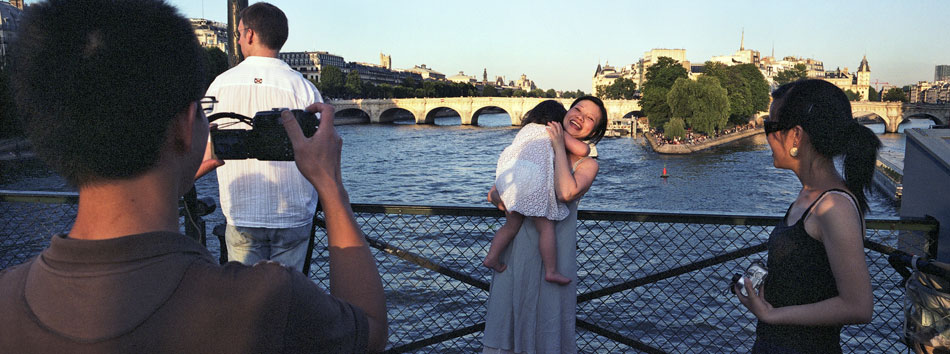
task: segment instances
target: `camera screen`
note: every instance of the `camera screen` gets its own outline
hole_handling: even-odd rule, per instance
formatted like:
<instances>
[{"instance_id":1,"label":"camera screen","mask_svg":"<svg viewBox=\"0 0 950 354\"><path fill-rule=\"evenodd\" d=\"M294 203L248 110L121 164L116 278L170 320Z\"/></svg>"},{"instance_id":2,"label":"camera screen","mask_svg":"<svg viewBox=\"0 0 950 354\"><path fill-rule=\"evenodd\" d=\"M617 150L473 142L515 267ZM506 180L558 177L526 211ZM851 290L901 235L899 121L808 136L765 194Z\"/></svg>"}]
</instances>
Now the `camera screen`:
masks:
<instances>
[{"instance_id":1,"label":"camera screen","mask_svg":"<svg viewBox=\"0 0 950 354\"><path fill-rule=\"evenodd\" d=\"M215 130L211 132L212 152L215 157L219 159L244 159L251 158L246 141L250 131L239 129L229 129L227 130Z\"/></svg>"}]
</instances>

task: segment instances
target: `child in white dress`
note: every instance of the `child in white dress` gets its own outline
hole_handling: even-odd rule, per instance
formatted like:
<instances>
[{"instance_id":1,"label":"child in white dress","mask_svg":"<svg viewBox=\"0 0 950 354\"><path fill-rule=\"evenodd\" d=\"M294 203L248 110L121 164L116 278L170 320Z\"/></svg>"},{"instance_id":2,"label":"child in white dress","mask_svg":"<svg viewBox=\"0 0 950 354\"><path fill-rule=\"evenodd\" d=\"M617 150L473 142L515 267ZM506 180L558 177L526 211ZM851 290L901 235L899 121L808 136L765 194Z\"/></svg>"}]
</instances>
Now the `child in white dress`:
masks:
<instances>
[{"instance_id":1,"label":"child in white dress","mask_svg":"<svg viewBox=\"0 0 950 354\"><path fill-rule=\"evenodd\" d=\"M558 202L555 189L553 162L554 154L547 128L548 122L561 122L567 111L560 102L549 100L540 103L526 114L525 123L511 144L502 152L497 163L495 187L506 207L506 223L496 232L483 265L491 268L498 272L504 271L508 266L499 262L499 258L501 254L518 232L526 216L531 219L539 233L538 243L546 281L562 285L570 284L571 279L557 272L555 232L555 222L567 217L569 210L564 203ZM590 152L590 146L568 134L564 134L565 148L569 153L579 156L587 156Z\"/></svg>"}]
</instances>

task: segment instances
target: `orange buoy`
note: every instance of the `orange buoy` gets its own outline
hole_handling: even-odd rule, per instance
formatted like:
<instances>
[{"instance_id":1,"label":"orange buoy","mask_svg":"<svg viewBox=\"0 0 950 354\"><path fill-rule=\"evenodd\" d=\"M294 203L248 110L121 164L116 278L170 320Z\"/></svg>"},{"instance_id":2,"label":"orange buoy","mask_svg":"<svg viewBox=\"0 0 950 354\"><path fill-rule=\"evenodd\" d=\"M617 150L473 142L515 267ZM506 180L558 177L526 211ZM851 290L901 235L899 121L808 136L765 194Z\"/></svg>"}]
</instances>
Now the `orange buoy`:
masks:
<instances>
[{"instance_id":1,"label":"orange buoy","mask_svg":"<svg viewBox=\"0 0 950 354\"><path fill-rule=\"evenodd\" d=\"M667 178L669 177L667 171L666 167L664 166L662 171L661 178Z\"/></svg>"}]
</instances>

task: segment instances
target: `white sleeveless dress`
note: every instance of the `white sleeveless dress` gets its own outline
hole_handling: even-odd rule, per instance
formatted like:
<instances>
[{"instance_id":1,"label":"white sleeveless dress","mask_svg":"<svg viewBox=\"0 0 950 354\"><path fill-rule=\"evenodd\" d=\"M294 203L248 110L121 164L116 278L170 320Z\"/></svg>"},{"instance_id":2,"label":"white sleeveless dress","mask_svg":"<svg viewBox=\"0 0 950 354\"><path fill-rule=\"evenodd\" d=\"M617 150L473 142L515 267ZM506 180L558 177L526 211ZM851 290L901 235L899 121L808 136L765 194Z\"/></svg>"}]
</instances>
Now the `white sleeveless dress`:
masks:
<instances>
[{"instance_id":1,"label":"white sleeveless dress","mask_svg":"<svg viewBox=\"0 0 950 354\"><path fill-rule=\"evenodd\" d=\"M545 126L540 124L528 124L521 128L510 146L505 148L497 161L495 186L502 200L509 211L517 212L525 216L542 217L555 221L563 220L568 215L569 211L566 205L557 201L554 188L554 173L553 164L554 152Z\"/></svg>"}]
</instances>

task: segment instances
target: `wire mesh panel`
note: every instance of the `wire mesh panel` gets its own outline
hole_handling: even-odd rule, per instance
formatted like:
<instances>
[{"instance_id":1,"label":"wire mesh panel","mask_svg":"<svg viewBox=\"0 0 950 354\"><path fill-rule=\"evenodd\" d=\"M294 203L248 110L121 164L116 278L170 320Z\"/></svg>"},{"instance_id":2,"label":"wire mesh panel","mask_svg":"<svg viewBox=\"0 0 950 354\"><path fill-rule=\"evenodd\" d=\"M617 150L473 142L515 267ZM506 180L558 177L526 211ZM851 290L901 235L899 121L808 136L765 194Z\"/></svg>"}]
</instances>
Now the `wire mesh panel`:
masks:
<instances>
[{"instance_id":1,"label":"wire mesh panel","mask_svg":"<svg viewBox=\"0 0 950 354\"><path fill-rule=\"evenodd\" d=\"M755 319L726 288L733 273L740 271L754 260L764 259L768 235L779 217L661 213L617 213L579 212L577 247L578 276L577 345L580 353L663 352L687 353L749 351L754 338ZM494 232L504 221L502 212L485 208L354 205L357 220L373 249L385 288L390 326L389 350L393 352L427 352L456 353L480 351L491 271L480 265ZM874 313L871 324L846 326L841 337L845 352L891 353L907 350L901 341L903 294L899 275L888 264L885 257L907 233L929 233L936 229L933 222L874 220L868 222L867 257L874 295ZM0 200L0 269L17 264L40 252L52 234L68 230L75 215L75 202L47 203L16 201L6 198ZM328 289L328 254L325 231L318 229L309 277Z\"/></svg>"}]
</instances>

